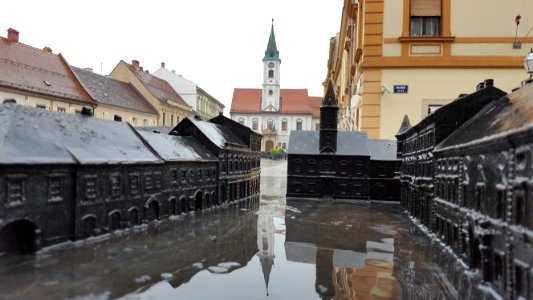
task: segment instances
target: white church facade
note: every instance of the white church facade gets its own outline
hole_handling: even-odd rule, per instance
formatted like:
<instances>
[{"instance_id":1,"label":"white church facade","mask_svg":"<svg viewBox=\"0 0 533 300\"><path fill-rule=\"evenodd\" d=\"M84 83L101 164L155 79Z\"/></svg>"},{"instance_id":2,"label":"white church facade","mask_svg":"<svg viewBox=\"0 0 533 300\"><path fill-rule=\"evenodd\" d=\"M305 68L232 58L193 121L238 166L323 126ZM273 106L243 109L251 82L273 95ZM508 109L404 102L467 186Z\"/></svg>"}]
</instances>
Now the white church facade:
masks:
<instances>
[{"instance_id":1,"label":"white church facade","mask_svg":"<svg viewBox=\"0 0 533 300\"><path fill-rule=\"evenodd\" d=\"M261 151L270 151L273 147L288 148L289 137L292 130L317 130L319 127L320 105L323 97L309 97L307 89L280 89L280 72L281 60L277 49L273 24L263 60L263 84L261 89L239 88L234 89L230 113L232 119L263 135Z\"/></svg>"}]
</instances>

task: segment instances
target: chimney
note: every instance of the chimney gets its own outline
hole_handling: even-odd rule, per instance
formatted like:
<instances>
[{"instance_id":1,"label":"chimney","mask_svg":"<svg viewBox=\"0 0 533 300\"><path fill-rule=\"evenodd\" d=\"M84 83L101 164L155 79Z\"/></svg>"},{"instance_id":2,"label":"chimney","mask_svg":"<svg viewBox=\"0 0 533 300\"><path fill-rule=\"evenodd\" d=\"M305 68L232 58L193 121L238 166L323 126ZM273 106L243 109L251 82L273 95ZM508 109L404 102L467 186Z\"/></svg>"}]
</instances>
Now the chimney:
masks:
<instances>
[{"instance_id":1,"label":"chimney","mask_svg":"<svg viewBox=\"0 0 533 300\"><path fill-rule=\"evenodd\" d=\"M141 71L143 71L143 67L139 67L137 68Z\"/></svg>"},{"instance_id":2,"label":"chimney","mask_svg":"<svg viewBox=\"0 0 533 300\"><path fill-rule=\"evenodd\" d=\"M494 80L492 79L486 79L484 82L484 87L494 86Z\"/></svg>"},{"instance_id":3,"label":"chimney","mask_svg":"<svg viewBox=\"0 0 533 300\"><path fill-rule=\"evenodd\" d=\"M114 117L114 121L121 122L122 122L122 117L119 115L115 114Z\"/></svg>"},{"instance_id":4,"label":"chimney","mask_svg":"<svg viewBox=\"0 0 533 300\"><path fill-rule=\"evenodd\" d=\"M91 108L86 106L82 108L81 115L85 116L89 116L89 117L93 116L93 113Z\"/></svg>"},{"instance_id":5,"label":"chimney","mask_svg":"<svg viewBox=\"0 0 533 300\"><path fill-rule=\"evenodd\" d=\"M161 68L165 69L165 62L161 62Z\"/></svg>"},{"instance_id":6,"label":"chimney","mask_svg":"<svg viewBox=\"0 0 533 300\"><path fill-rule=\"evenodd\" d=\"M148 70L145 70L146 75L147 74L150 74Z\"/></svg>"},{"instance_id":7,"label":"chimney","mask_svg":"<svg viewBox=\"0 0 533 300\"><path fill-rule=\"evenodd\" d=\"M140 66L140 64L138 60L132 60L132 64L135 68L139 68Z\"/></svg>"},{"instance_id":8,"label":"chimney","mask_svg":"<svg viewBox=\"0 0 533 300\"><path fill-rule=\"evenodd\" d=\"M19 32L16 30L12 28L9 28L8 31L8 40L12 41L13 42L19 42Z\"/></svg>"},{"instance_id":9,"label":"chimney","mask_svg":"<svg viewBox=\"0 0 533 300\"><path fill-rule=\"evenodd\" d=\"M45 52L52 53L52 49L51 48L46 46L46 47L43 48L44 53Z\"/></svg>"},{"instance_id":10,"label":"chimney","mask_svg":"<svg viewBox=\"0 0 533 300\"><path fill-rule=\"evenodd\" d=\"M484 82L479 82L481 83L478 83L476 87L476 91L478 91L484 88Z\"/></svg>"}]
</instances>

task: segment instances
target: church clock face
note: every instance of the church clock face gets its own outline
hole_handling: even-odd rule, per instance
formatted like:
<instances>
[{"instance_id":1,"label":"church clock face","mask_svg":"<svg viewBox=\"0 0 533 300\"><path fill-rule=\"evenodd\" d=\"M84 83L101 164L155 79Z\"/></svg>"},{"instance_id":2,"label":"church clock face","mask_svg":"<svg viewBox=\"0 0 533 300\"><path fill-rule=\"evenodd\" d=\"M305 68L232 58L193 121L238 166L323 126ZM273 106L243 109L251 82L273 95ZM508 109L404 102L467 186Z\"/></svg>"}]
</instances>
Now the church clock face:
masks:
<instances>
[{"instance_id":1,"label":"church clock face","mask_svg":"<svg viewBox=\"0 0 533 300\"><path fill-rule=\"evenodd\" d=\"M268 65L269 68L274 68L275 64L273 62L269 62Z\"/></svg>"}]
</instances>

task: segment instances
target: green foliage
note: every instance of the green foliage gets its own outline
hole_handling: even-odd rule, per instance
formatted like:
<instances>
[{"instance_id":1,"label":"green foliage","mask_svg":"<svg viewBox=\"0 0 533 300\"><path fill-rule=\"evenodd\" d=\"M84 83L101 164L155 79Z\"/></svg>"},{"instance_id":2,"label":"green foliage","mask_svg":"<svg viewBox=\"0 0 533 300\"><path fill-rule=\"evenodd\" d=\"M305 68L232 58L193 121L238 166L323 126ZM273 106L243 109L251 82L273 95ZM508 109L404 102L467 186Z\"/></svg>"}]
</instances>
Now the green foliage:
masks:
<instances>
[{"instance_id":1,"label":"green foliage","mask_svg":"<svg viewBox=\"0 0 533 300\"><path fill-rule=\"evenodd\" d=\"M284 153L284 150L282 148L276 147L270 150L271 157L276 157Z\"/></svg>"}]
</instances>

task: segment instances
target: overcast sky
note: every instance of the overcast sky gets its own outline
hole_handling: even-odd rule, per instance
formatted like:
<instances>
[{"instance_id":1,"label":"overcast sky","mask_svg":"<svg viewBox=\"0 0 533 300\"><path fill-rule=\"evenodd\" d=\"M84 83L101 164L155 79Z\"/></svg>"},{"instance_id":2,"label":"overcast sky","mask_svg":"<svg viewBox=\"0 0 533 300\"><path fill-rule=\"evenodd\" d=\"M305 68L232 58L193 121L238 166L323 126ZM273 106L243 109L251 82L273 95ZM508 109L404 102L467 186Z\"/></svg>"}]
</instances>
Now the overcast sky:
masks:
<instances>
[{"instance_id":1,"label":"overcast sky","mask_svg":"<svg viewBox=\"0 0 533 300\"><path fill-rule=\"evenodd\" d=\"M225 114L229 115L229 109L234 88L262 88L262 60L267 44L273 18L277 44L281 60L281 88L308 88L310 96L323 96L322 83L326 77L330 38L339 32L343 1L339 0L259 0L197 0L105 1L101 0L85 1L53 1L18 0L3 3L0 24L0 35L6 37L8 28L12 27L20 32L19 42L39 48L50 46L54 53L62 53L70 64L79 67L91 67L97 73L109 74L121 59L131 64L132 59L138 59L144 68L154 73L164 61L167 68L195 82L202 88L226 105Z\"/></svg>"}]
</instances>

